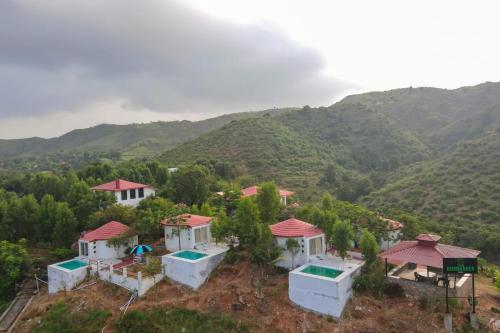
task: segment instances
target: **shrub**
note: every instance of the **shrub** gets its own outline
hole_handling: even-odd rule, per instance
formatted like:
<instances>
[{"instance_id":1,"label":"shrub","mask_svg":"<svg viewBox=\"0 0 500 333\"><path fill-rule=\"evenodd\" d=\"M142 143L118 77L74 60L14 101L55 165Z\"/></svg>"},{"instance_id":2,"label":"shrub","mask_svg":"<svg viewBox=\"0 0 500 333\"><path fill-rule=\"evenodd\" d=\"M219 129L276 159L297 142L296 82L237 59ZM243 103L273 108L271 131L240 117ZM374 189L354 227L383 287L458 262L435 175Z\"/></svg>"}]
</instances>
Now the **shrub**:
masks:
<instances>
[{"instance_id":1,"label":"shrub","mask_svg":"<svg viewBox=\"0 0 500 333\"><path fill-rule=\"evenodd\" d=\"M85 311L72 312L69 306L63 302L59 302L54 305L44 316L40 325L31 331L35 333L50 333L54 332L63 333L80 333L101 332L107 317L109 317L110 313L104 310L97 308L91 308Z\"/></svg>"},{"instance_id":2,"label":"shrub","mask_svg":"<svg viewBox=\"0 0 500 333\"><path fill-rule=\"evenodd\" d=\"M430 302L428 298L425 296L423 296L418 299L418 305L421 310L427 310L429 307Z\"/></svg>"},{"instance_id":3,"label":"shrub","mask_svg":"<svg viewBox=\"0 0 500 333\"><path fill-rule=\"evenodd\" d=\"M404 297L405 293L404 290L400 284L396 283L387 283L383 288L383 293L388 296L392 298L399 298Z\"/></svg>"},{"instance_id":4,"label":"shrub","mask_svg":"<svg viewBox=\"0 0 500 333\"><path fill-rule=\"evenodd\" d=\"M49 251L48 254L51 260L56 261L61 261L69 259L75 257L78 253L75 249L65 248L56 248Z\"/></svg>"}]
</instances>

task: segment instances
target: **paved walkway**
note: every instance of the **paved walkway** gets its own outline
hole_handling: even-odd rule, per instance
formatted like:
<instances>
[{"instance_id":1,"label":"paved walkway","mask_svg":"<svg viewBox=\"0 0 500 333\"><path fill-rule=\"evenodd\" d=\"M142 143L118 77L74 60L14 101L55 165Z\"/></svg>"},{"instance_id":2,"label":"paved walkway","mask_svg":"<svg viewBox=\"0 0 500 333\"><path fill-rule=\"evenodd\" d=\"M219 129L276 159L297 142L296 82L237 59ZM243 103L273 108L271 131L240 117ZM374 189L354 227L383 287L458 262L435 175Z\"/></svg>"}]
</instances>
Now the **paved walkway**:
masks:
<instances>
[{"instance_id":1,"label":"paved walkway","mask_svg":"<svg viewBox=\"0 0 500 333\"><path fill-rule=\"evenodd\" d=\"M21 290L13 301L9 307L3 314L0 318L0 332L9 332L19 316L31 300L33 296L36 292L36 284L34 280L29 280L23 283Z\"/></svg>"}]
</instances>

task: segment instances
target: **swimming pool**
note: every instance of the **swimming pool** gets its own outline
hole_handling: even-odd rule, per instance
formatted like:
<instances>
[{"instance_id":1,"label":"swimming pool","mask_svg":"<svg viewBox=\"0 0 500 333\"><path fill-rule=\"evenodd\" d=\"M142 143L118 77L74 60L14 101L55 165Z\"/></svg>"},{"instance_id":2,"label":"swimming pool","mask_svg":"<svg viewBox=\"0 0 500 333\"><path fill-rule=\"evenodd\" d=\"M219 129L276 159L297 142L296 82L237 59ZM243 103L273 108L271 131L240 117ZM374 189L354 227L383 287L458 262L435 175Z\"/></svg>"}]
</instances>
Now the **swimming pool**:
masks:
<instances>
[{"instance_id":1,"label":"swimming pool","mask_svg":"<svg viewBox=\"0 0 500 333\"><path fill-rule=\"evenodd\" d=\"M301 270L302 273L306 273L308 274L321 276L331 278L333 279L343 273L343 271L331 268L313 265L310 265Z\"/></svg>"},{"instance_id":2,"label":"swimming pool","mask_svg":"<svg viewBox=\"0 0 500 333\"><path fill-rule=\"evenodd\" d=\"M69 261L56 265L58 266L66 269L73 270L86 266L88 266L88 264L82 261L75 259L70 261Z\"/></svg>"},{"instance_id":3,"label":"swimming pool","mask_svg":"<svg viewBox=\"0 0 500 333\"><path fill-rule=\"evenodd\" d=\"M199 259L207 256L207 254L193 251L186 250L174 254L173 256L185 259L192 260L197 260Z\"/></svg>"}]
</instances>

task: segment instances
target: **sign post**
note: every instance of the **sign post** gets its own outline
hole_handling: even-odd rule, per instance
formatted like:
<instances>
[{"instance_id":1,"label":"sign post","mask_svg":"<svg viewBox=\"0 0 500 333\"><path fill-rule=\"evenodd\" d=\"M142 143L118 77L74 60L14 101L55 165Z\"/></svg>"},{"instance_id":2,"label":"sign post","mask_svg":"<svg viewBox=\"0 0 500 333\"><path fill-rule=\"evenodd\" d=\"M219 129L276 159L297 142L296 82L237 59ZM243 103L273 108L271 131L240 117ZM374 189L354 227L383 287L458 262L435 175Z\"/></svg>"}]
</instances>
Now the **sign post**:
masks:
<instances>
[{"instance_id":1,"label":"sign post","mask_svg":"<svg viewBox=\"0 0 500 333\"><path fill-rule=\"evenodd\" d=\"M475 310L476 301L475 294L475 283L474 279L477 272L478 274L478 269L477 258L443 258L443 271L445 275L446 282L446 312L447 316L452 316L449 314L448 299L448 274L472 274L472 313L470 314L471 324L475 329L478 325ZM447 319L451 321L451 318Z\"/></svg>"}]
</instances>

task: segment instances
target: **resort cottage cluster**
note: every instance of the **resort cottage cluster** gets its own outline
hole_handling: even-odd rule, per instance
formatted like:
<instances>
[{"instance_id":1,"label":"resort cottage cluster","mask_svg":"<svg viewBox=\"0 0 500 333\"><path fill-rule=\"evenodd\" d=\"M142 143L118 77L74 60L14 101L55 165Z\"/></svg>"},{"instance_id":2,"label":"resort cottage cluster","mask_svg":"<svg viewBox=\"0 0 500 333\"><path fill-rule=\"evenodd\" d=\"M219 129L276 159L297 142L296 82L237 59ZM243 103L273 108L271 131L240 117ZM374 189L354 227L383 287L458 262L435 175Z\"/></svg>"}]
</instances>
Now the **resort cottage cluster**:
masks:
<instances>
[{"instance_id":1,"label":"resort cottage cluster","mask_svg":"<svg viewBox=\"0 0 500 333\"><path fill-rule=\"evenodd\" d=\"M213 270L221 263L233 243L216 243L212 235L212 217L193 214L182 214L158 222L163 228L164 241L158 245L167 253L158 258L161 264L161 273L145 275L142 269L153 259L148 253L153 247L138 243L138 238L129 227L118 221L111 221L94 230L83 232L78 242L79 257L48 266L49 293L76 288L87 276L92 275L127 289L137 296L143 295L164 277L193 289L198 289L203 285ZM359 251L350 251L347 259L343 259L335 254L334 244L327 244L324 231L308 222L293 218L269 225L275 243L283 250L275 265L288 271L288 293L290 301L302 309L335 318L341 318L344 308L352 295L353 278L360 274L364 261ZM407 293L417 293L442 294L446 285L451 286L451 293L457 296L468 296L471 289L470 274L455 275L452 281L442 274L442 258L477 258L479 251L439 244L439 236L427 234L420 235L413 241L400 241L403 225L397 221L381 218L386 224L386 236L380 242L379 246L383 251L378 257L386 264L386 279L401 285ZM93 191L107 191L113 193L118 203L135 207L142 200L156 194L152 186L121 180L117 180L94 187ZM294 192L280 189L279 193L281 206L287 206ZM260 188L253 186L241 190L241 197L252 197L257 195ZM296 240L298 247L295 251L287 251L287 242L290 238Z\"/></svg>"}]
</instances>

